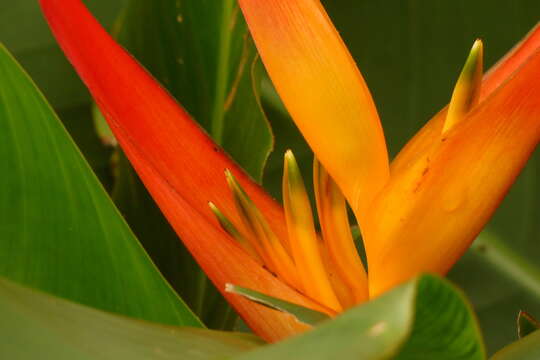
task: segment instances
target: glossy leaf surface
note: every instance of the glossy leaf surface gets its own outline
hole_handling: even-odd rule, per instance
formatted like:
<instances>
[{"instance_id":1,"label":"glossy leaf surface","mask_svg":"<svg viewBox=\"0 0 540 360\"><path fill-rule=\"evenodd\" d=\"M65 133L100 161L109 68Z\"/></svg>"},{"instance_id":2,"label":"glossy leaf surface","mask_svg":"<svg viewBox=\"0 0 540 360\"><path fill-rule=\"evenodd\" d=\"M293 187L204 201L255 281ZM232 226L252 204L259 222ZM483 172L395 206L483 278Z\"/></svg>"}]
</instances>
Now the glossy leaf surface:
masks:
<instances>
[{"instance_id":1,"label":"glossy leaf surface","mask_svg":"<svg viewBox=\"0 0 540 360\"><path fill-rule=\"evenodd\" d=\"M200 326L199 322L173 291L154 266L118 212L54 113L31 81L5 49L1 47L0 54L0 161L0 188L5 190L0 193L0 275L20 283L104 310L162 323Z\"/></svg>"},{"instance_id":2,"label":"glossy leaf surface","mask_svg":"<svg viewBox=\"0 0 540 360\"><path fill-rule=\"evenodd\" d=\"M83 360L97 359L104 360L118 360L122 359L137 360L148 359L163 360L168 359L201 360L221 358L256 348L261 342L257 337L248 334L228 333L185 327L173 327L122 317L83 306L20 286L0 278L0 332L2 336L0 342L2 358L8 359Z\"/></svg>"},{"instance_id":3,"label":"glossy leaf surface","mask_svg":"<svg viewBox=\"0 0 540 360\"><path fill-rule=\"evenodd\" d=\"M90 103L91 99L83 84L64 56L50 32L41 12L37 0L19 0L14 2L8 1L0 1L0 39L29 74L36 83L57 113L89 163L107 189L111 183L109 158L110 154L109 150L100 143L94 132L91 119ZM93 0L88 4L105 26L109 29L126 0Z\"/></svg>"}]
</instances>

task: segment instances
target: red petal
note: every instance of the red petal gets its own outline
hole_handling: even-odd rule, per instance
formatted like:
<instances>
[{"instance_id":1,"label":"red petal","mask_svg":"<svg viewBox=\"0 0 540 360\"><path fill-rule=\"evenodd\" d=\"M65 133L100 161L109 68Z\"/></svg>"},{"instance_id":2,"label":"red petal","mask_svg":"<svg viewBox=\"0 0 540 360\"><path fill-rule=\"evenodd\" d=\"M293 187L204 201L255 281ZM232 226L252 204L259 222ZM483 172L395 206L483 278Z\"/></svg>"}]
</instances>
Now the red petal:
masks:
<instances>
[{"instance_id":1,"label":"red petal","mask_svg":"<svg viewBox=\"0 0 540 360\"><path fill-rule=\"evenodd\" d=\"M234 214L234 206L223 173L227 168L232 171L258 206L267 216L276 233L286 235L282 208L276 203L218 148L213 142L164 89L126 52L107 34L79 0L39 0L51 28L62 48L90 90L125 152L158 204L201 266L222 292L227 281L308 306L314 306L307 299L285 285L255 262L222 232L207 205L210 200L228 214ZM305 329L289 317L244 300L235 295L225 294L230 302L256 332L268 340L276 340Z\"/></svg>"}]
</instances>

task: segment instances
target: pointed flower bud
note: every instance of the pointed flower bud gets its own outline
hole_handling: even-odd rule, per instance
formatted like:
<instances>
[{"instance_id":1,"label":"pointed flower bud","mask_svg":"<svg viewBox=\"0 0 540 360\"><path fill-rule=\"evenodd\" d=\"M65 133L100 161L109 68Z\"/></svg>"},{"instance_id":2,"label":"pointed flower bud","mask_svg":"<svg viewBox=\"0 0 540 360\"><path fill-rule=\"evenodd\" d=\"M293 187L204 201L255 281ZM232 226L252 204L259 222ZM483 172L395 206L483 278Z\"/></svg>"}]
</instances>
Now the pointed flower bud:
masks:
<instances>
[{"instance_id":1,"label":"pointed flower bud","mask_svg":"<svg viewBox=\"0 0 540 360\"><path fill-rule=\"evenodd\" d=\"M540 48L515 73L511 78L473 110L442 139L438 138L438 146L434 146L424 159L393 173L390 182L375 201L368 223L365 242L369 264L369 278L370 296L376 296L396 285L422 272L445 274L468 247L490 218L540 140L540 82L534 80L540 78Z\"/></svg>"},{"instance_id":2,"label":"pointed flower bud","mask_svg":"<svg viewBox=\"0 0 540 360\"><path fill-rule=\"evenodd\" d=\"M447 132L463 119L468 112L479 102L483 73L483 42L478 38L473 45L463 69L455 86L450 103L443 129L443 134Z\"/></svg>"},{"instance_id":3,"label":"pointed flower bud","mask_svg":"<svg viewBox=\"0 0 540 360\"><path fill-rule=\"evenodd\" d=\"M290 285L297 287L300 283L295 266L289 254L281 242L270 228L269 224L256 206L245 192L232 173L226 169L225 176L233 194L237 210L244 225L248 232L248 239L251 239L251 243L258 252L260 257L264 259L266 264L271 271L275 273Z\"/></svg>"},{"instance_id":4,"label":"pointed flower bud","mask_svg":"<svg viewBox=\"0 0 540 360\"><path fill-rule=\"evenodd\" d=\"M324 305L334 310L340 310L341 306L333 289L323 262L319 244L314 225L311 206L299 168L292 152L290 150L285 153L283 184L283 198L287 224L289 231L289 240L295 262L297 266L301 281L307 294Z\"/></svg>"},{"instance_id":5,"label":"pointed flower bud","mask_svg":"<svg viewBox=\"0 0 540 360\"><path fill-rule=\"evenodd\" d=\"M354 296L356 303L362 302L368 299L367 276L366 272L355 245L352 235L348 217L346 202L344 197L337 185L316 158L314 158L313 173L315 193L318 214L324 242L340 276L344 280Z\"/></svg>"}]
</instances>

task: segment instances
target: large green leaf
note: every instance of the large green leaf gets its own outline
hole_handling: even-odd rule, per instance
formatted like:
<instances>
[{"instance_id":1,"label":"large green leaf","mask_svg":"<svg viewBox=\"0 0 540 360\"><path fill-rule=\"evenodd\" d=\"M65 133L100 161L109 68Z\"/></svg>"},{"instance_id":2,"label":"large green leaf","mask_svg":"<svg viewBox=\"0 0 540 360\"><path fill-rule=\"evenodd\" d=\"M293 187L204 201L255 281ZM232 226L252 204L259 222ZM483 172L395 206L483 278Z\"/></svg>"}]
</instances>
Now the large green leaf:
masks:
<instances>
[{"instance_id":1,"label":"large green leaf","mask_svg":"<svg viewBox=\"0 0 540 360\"><path fill-rule=\"evenodd\" d=\"M254 336L213 331L193 328L168 326L131 319L96 310L25 288L0 278L0 354L2 359L85 360L95 359L106 360L140 360L147 359L162 360L169 359L198 360L215 359L234 355L257 347L262 341Z\"/></svg>"},{"instance_id":2,"label":"large green leaf","mask_svg":"<svg viewBox=\"0 0 540 360\"><path fill-rule=\"evenodd\" d=\"M85 87L63 54L50 32L42 14L37 0L20 0L14 1L0 0L0 42L6 45L20 64L24 67L55 109L68 130L87 160L106 187L110 187L111 181L109 162L110 151L99 143L95 134L92 130L90 106L90 97ZM91 0L87 4L105 26L109 27L117 15L125 0Z\"/></svg>"},{"instance_id":3,"label":"large green leaf","mask_svg":"<svg viewBox=\"0 0 540 360\"><path fill-rule=\"evenodd\" d=\"M425 275L395 289L376 299L348 311L334 319L323 324L307 334L287 340L272 346L268 346L233 358L240 360L289 360L307 359L312 360L353 360L406 359L469 360L485 358L483 343L472 311L460 292L444 280L430 275Z\"/></svg>"},{"instance_id":4,"label":"large green leaf","mask_svg":"<svg viewBox=\"0 0 540 360\"><path fill-rule=\"evenodd\" d=\"M0 199L0 276L79 302L102 309L148 320L172 324L201 325L161 276L137 241L46 101L31 81L5 49L1 46L0 51Z\"/></svg>"}]
</instances>

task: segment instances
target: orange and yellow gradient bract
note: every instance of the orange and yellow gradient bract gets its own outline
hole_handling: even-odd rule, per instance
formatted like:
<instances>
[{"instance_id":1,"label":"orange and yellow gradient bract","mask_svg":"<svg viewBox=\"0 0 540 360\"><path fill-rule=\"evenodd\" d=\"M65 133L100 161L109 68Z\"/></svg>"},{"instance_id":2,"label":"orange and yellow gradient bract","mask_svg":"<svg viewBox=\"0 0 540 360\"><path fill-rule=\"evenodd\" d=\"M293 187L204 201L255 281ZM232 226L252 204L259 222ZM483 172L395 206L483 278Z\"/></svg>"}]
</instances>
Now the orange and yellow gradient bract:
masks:
<instances>
[{"instance_id":1,"label":"orange and yellow gradient bract","mask_svg":"<svg viewBox=\"0 0 540 360\"><path fill-rule=\"evenodd\" d=\"M448 108L440 113L411 141L388 169L385 142L373 101L359 72L318 0L240 0L240 4L270 77L293 119L320 161L348 201L360 225L368 260L369 297L373 297L425 271L445 274L467 248L489 219L540 140L540 44L538 28L529 35L529 39L499 65L487 80L483 81L483 42L476 40L455 85ZM356 294L360 294L367 281L363 275L363 269L351 255L350 235L337 228L330 230L327 221L329 214L319 210L323 236L323 252L328 252L343 283L351 284L350 272L356 280ZM330 202L316 190L317 204ZM342 239L347 239L347 246L339 245ZM367 297L357 296L357 302L364 301ZM342 224L346 215L341 214Z\"/></svg>"}]
</instances>

